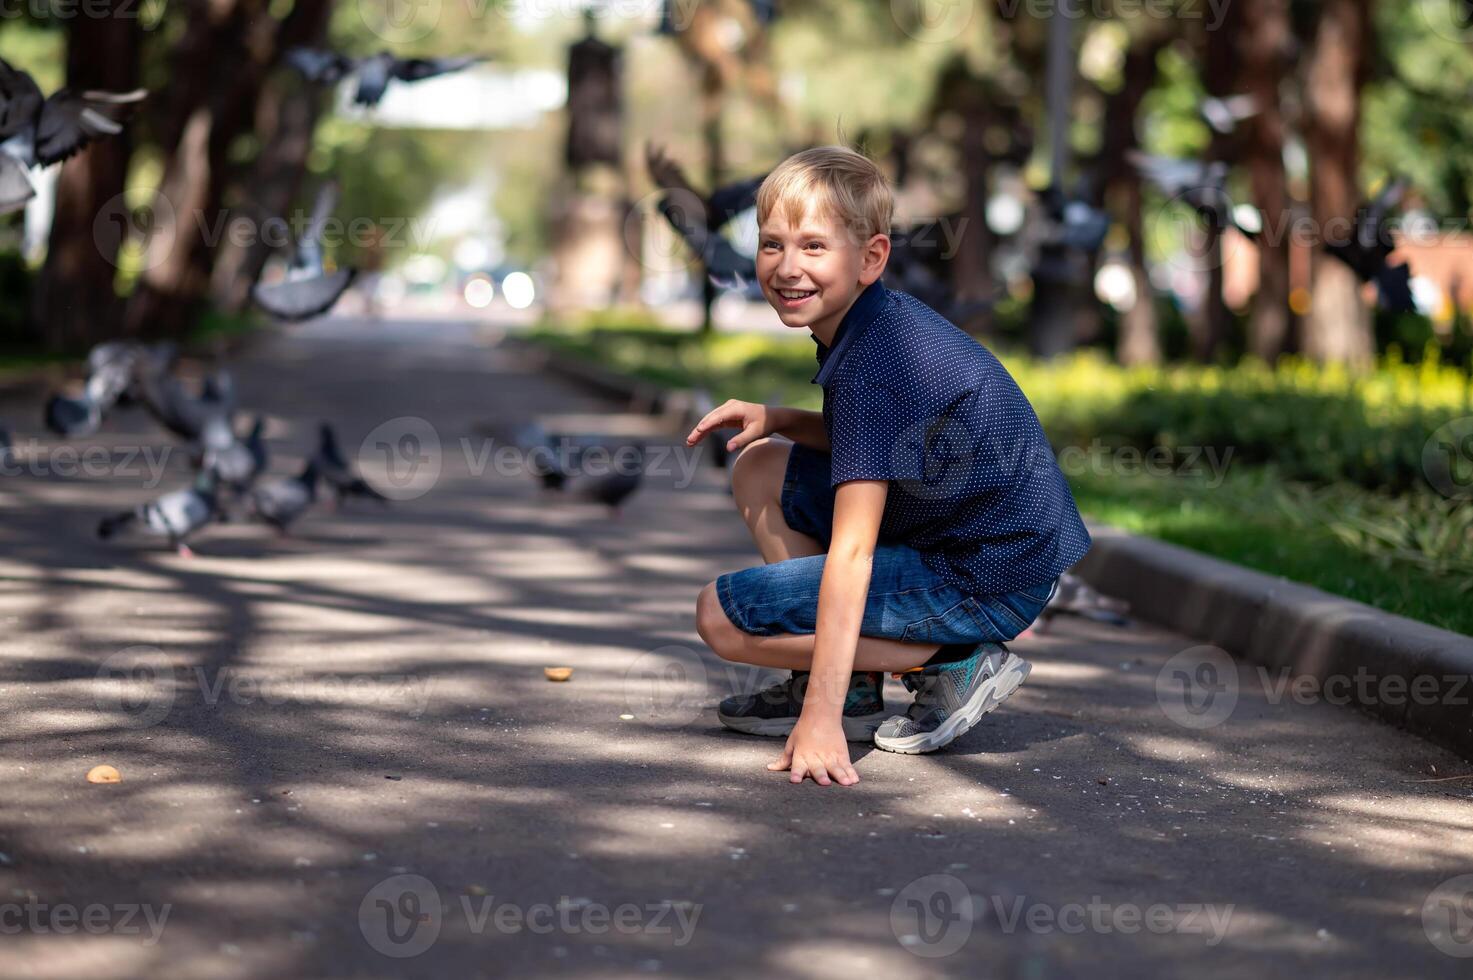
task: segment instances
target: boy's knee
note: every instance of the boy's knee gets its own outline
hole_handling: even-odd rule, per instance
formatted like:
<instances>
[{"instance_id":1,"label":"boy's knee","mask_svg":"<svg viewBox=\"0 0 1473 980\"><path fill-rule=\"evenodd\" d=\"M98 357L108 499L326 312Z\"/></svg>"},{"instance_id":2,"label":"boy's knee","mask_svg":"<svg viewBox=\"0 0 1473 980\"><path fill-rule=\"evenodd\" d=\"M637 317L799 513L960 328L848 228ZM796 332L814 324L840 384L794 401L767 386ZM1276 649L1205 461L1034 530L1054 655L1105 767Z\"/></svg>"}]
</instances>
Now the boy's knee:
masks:
<instances>
[{"instance_id":1,"label":"boy's knee","mask_svg":"<svg viewBox=\"0 0 1473 980\"><path fill-rule=\"evenodd\" d=\"M705 643L719 655L724 655L723 651L734 627L728 618L717 595L715 582L710 582L702 589L698 597L696 616L697 632Z\"/></svg>"},{"instance_id":2,"label":"boy's knee","mask_svg":"<svg viewBox=\"0 0 1473 980\"><path fill-rule=\"evenodd\" d=\"M773 496L780 491L792 443L765 437L753 442L742 450L731 466L731 475L733 490L739 499Z\"/></svg>"}]
</instances>

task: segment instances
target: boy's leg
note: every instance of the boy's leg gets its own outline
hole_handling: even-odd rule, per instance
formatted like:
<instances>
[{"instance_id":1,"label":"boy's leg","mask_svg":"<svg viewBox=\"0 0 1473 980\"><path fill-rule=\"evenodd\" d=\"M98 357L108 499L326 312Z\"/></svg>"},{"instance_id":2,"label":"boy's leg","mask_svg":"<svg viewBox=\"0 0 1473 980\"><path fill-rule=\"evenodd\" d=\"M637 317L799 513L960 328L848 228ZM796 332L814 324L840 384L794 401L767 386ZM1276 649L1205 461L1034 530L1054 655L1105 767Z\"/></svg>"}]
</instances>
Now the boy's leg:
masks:
<instances>
[{"instance_id":1,"label":"boy's leg","mask_svg":"<svg viewBox=\"0 0 1473 980\"><path fill-rule=\"evenodd\" d=\"M782 496L789 457L793 444L784 440L765 438L754 441L732 462L732 486L736 505L766 563L825 553L825 549L818 539L789 527L782 509Z\"/></svg>"}]
</instances>

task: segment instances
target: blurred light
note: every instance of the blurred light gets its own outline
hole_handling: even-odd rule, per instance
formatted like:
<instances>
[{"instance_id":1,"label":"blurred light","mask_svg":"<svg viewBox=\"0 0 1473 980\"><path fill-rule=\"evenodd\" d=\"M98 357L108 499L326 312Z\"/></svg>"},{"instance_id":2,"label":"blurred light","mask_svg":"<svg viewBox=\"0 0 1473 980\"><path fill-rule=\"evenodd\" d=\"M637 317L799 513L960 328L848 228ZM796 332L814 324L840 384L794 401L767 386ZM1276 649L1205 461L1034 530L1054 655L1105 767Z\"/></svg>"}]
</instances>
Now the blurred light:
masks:
<instances>
[{"instance_id":1,"label":"blurred light","mask_svg":"<svg viewBox=\"0 0 1473 980\"><path fill-rule=\"evenodd\" d=\"M1291 311L1297 315L1304 316L1310 312L1311 306L1311 295L1309 289L1302 287L1297 287L1291 291L1289 298L1289 304Z\"/></svg>"},{"instance_id":2,"label":"blurred light","mask_svg":"<svg viewBox=\"0 0 1473 980\"><path fill-rule=\"evenodd\" d=\"M1134 308L1138 299L1134 276L1129 267L1119 262L1109 262L1102 265L1095 276L1094 287L1097 297L1121 314Z\"/></svg>"},{"instance_id":3,"label":"blurred light","mask_svg":"<svg viewBox=\"0 0 1473 980\"><path fill-rule=\"evenodd\" d=\"M1439 315L1445 311L1447 304L1447 298L1437 283L1425 277L1415 276L1410 279L1410 288L1416 309L1420 313L1431 318L1440 319Z\"/></svg>"},{"instance_id":4,"label":"blurred light","mask_svg":"<svg viewBox=\"0 0 1473 980\"><path fill-rule=\"evenodd\" d=\"M488 306L493 300L495 291L492 282L484 276L474 276L466 283L463 292L464 298L468 305L478 309L482 309Z\"/></svg>"},{"instance_id":5,"label":"blurred light","mask_svg":"<svg viewBox=\"0 0 1473 980\"><path fill-rule=\"evenodd\" d=\"M1258 234L1262 232L1263 226L1262 216L1258 209L1252 205L1244 203L1235 206L1233 210L1233 219L1237 226L1245 232L1252 234Z\"/></svg>"},{"instance_id":6,"label":"blurred light","mask_svg":"<svg viewBox=\"0 0 1473 980\"><path fill-rule=\"evenodd\" d=\"M986 220L989 228L997 234L1006 236L1014 234L1021 229L1025 218L1025 210L1022 202L1015 196L1004 194L997 194L988 201L986 212Z\"/></svg>"},{"instance_id":7,"label":"blurred light","mask_svg":"<svg viewBox=\"0 0 1473 980\"><path fill-rule=\"evenodd\" d=\"M446 269L446 263L436 256L427 254L420 254L409 257L403 264L403 274L406 280L415 285L431 285L439 282L443 279Z\"/></svg>"},{"instance_id":8,"label":"blurred light","mask_svg":"<svg viewBox=\"0 0 1473 980\"><path fill-rule=\"evenodd\" d=\"M532 278L526 272L513 272L505 277L502 283L502 294L508 305L518 310L525 309L533 304L535 299L536 291Z\"/></svg>"},{"instance_id":9,"label":"blurred light","mask_svg":"<svg viewBox=\"0 0 1473 980\"><path fill-rule=\"evenodd\" d=\"M472 270L485 268L489 262L490 250L485 243L477 239L464 239L454 247L453 257L455 264L461 269Z\"/></svg>"}]
</instances>

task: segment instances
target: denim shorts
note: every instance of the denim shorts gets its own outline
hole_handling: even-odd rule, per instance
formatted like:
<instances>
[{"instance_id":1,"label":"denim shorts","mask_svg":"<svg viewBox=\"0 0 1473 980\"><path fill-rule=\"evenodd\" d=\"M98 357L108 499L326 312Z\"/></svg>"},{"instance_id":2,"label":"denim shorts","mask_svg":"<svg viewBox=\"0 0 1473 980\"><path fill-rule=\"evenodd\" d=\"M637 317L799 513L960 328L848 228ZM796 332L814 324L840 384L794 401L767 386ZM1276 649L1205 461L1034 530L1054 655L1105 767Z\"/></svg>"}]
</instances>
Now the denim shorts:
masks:
<instances>
[{"instance_id":1,"label":"denim shorts","mask_svg":"<svg viewBox=\"0 0 1473 980\"><path fill-rule=\"evenodd\" d=\"M861 635L922 644L947 644L997 642L1013 639L1031 624L1054 594L1057 579L1010 595L972 596L943 580L925 562L918 551L904 544L879 542L874 553L868 595L860 629ZM722 575L716 581L717 596L730 622L753 636L816 633L818 598L826 554L787 560ZM790 528L813 537L827 549L832 537L834 490L830 485L830 455L795 444L790 451L781 499L782 512Z\"/></svg>"}]
</instances>

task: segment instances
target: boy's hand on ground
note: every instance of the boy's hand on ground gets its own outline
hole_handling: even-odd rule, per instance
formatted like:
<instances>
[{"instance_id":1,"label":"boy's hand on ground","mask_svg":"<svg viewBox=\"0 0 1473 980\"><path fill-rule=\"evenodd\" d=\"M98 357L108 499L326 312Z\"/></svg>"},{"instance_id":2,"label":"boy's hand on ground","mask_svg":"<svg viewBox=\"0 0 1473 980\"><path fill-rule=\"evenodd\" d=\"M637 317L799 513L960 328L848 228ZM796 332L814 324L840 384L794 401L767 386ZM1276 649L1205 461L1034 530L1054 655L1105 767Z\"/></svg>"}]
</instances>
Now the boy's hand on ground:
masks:
<instances>
[{"instance_id":1,"label":"boy's hand on ground","mask_svg":"<svg viewBox=\"0 0 1473 980\"><path fill-rule=\"evenodd\" d=\"M791 771L790 782L796 784L809 776L820 786L829 786L833 780L844 786L854 785L860 778L851 763L847 742L841 725L837 719L817 721L801 716L788 738L782 755L767 767L773 771Z\"/></svg>"},{"instance_id":2,"label":"boy's hand on ground","mask_svg":"<svg viewBox=\"0 0 1473 980\"><path fill-rule=\"evenodd\" d=\"M738 427L743 430L729 440L726 449L733 452L775 431L772 421L774 411L765 405L731 399L715 408L700 420L687 437L687 446L695 446L713 429Z\"/></svg>"}]
</instances>

